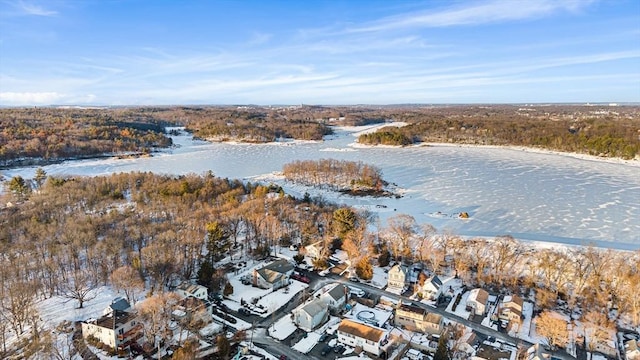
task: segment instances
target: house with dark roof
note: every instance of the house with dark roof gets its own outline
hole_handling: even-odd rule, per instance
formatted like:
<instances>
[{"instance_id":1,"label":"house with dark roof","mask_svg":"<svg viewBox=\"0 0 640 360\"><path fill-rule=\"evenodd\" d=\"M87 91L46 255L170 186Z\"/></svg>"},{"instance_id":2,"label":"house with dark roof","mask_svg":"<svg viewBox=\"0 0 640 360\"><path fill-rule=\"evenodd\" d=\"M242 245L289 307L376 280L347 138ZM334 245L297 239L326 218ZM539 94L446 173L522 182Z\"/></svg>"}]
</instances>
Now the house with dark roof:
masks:
<instances>
[{"instance_id":1,"label":"house with dark roof","mask_svg":"<svg viewBox=\"0 0 640 360\"><path fill-rule=\"evenodd\" d=\"M345 308L349 294L348 288L342 284L337 284L328 291L322 294L320 298L327 303L329 310L336 313L340 313Z\"/></svg>"},{"instance_id":2,"label":"house with dark roof","mask_svg":"<svg viewBox=\"0 0 640 360\"><path fill-rule=\"evenodd\" d=\"M286 260L282 259L273 262L261 268L253 270L252 277L252 284L260 288L275 290L283 287L289 285L289 278L293 272L294 266Z\"/></svg>"},{"instance_id":3,"label":"house with dark roof","mask_svg":"<svg viewBox=\"0 0 640 360\"><path fill-rule=\"evenodd\" d=\"M484 315L487 310L489 295L487 291L480 288L475 289L471 290L466 303L467 311L472 311L474 315Z\"/></svg>"},{"instance_id":4,"label":"house with dark roof","mask_svg":"<svg viewBox=\"0 0 640 360\"><path fill-rule=\"evenodd\" d=\"M327 303L322 299L318 298L303 304L292 311L293 317L293 322L300 328L308 332L312 331L328 319L328 310Z\"/></svg>"},{"instance_id":5,"label":"house with dark roof","mask_svg":"<svg viewBox=\"0 0 640 360\"><path fill-rule=\"evenodd\" d=\"M509 295L504 297L502 301L499 305L499 319L500 319L506 322L510 322L521 323L522 315L523 299L516 295Z\"/></svg>"},{"instance_id":6,"label":"house with dark roof","mask_svg":"<svg viewBox=\"0 0 640 360\"><path fill-rule=\"evenodd\" d=\"M396 326L401 326L410 330L431 334L440 334L443 329L443 320L442 316L437 314L428 312L426 309L408 304L400 304L396 309L394 320Z\"/></svg>"},{"instance_id":7,"label":"house with dark roof","mask_svg":"<svg viewBox=\"0 0 640 360\"><path fill-rule=\"evenodd\" d=\"M418 292L421 293L424 299L435 300L439 297L442 292L443 283L440 278L436 274L430 278L426 280L424 284L419 287Z\"/></svg>"},{"instance_id":8,"label":"house with dark roof","mask_svg":"<svg viewBox=\"0 0 640 360\"><path fill-rule=\"evenodd\" d=\"M118 297L112 300L112 301L103 312L103 315L107 315L111 314L115 311L125 312L129 312L133 310L131 306L127 300L121 297Z\"/></svg>"},{"instance_id":9,"label":"house with dark roof","mask_svg":"<svg viewBox=\"0 0 640 360\"><path fill-rule=\"evenodd\" d=\"M114 310L113 312L98 319L90 319L81 324L83 338L94 337L99 341L115 350L126 349L134 342L141 338L143 325L137 318L136 314L133 312Z\"/></svg>"},{"instance_id":10,"label":"house with dark roof","mask_svg":"<svg viewBox=\"0 0 640 360\"><path fill-rule=\"evenodd\" d=\"M338 327L337 332L339 342L355 348L360 348L365 351L376 356L380 356L387 351L386 350L390 344L388 337L388 332L378 328L367 325L348 319L343 319Z\"/></svg>"}]
</instances>

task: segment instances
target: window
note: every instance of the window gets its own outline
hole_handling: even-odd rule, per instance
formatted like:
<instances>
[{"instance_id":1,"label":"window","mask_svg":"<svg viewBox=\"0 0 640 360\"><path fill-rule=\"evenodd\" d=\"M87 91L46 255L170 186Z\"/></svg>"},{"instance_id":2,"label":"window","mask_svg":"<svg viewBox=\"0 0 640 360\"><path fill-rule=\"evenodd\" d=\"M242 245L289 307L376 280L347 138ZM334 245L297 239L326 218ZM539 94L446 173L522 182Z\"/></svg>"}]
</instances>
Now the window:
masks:
<instances>
[{"instance_id":1,"label":"window","mask_svg":"<svg viewBox=\"0 0 640 360\"><path fill-rule=\"evenodd\" d=\"M122 328L118 330L118 334L121 335L122 335L124 331L123 330Z\"/></svg>"}]
</instances>

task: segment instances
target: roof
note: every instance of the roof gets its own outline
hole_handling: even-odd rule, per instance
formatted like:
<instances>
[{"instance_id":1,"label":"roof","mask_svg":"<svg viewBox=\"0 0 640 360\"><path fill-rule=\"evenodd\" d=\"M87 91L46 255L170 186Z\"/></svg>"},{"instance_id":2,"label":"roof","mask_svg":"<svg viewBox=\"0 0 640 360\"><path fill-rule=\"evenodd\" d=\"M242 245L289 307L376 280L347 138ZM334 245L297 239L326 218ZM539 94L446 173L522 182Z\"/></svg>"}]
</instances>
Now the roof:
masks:
<instances>
[{"instance_id":1,"label":"roof","mask_svg":"<svg viewBox=\"0 0 640 360\"><path fill-rule=\"evenodd\" d=\"M467 301L475 301L484 305L486 305L488 301L489 294L486 290L479 288L477 288L470 291L470 294Z\"/></svg>"},{"instance_id":2,"label":"roof","mask_svg":"<svg viewBox=\"0 0 640 360\"><path fill-rule=\"evenodd\" d=\"M106 315L96 320L95 324L103 328L116 329L130 321L136 318L135 314L127 312L114 310L113 314Z\"/></svg>"},{"instance_id":3,"label":"roof","mask_svg":"<svg viewBox=\"0 0 640 360\"><path fill-rule=\"evenodd\" d=\"M428 312L425 309L415 306L408 304L401 304L399 308L399 310L401 310L407 312L419 314L424 315Z\"/></svg>"},{"instance_id":4,"label":"roof","mask_svg":"<svg viewBox=\"0 0 640 360\"><path fill-rule=\"evenodd\" d=\"M190 294L195 294L199 289L200 291L203 287L206 291L206 287L202 286L203 285L189 283L183 282L176 288Z\"/></svg>"},{"instance_id":5,"label":"roof","mask_svg":"<svg viewBox=\"0 0 640 360\"><path fill-rule=\"evenodd\" d=\"M503 303L506 304L512 302L522 308L523 304L523 299L520 297L516 295L508 295L503 298Z\"/></svg>"},{"instance_id":6,"label":"roof","mask_svg":"<svg viewBox=\"0 0 640 360\"><path fill-rule=\"evenodd\" d=\"M332 298L337 301L341 298L344 298L347 291L345 286L341 284L338 284L326 293Z\"/></svg>"},{"instance_id":7,"label":"roof","mask_svg":"<svg viewBox=\"0 0 640 360\"><path fill-rule=\"evenodd\" d=\"M442 320L442 315L441 315L434 313L428 313L426 317L425 316L425 321L434 324L439 324Z\"/></svg>"},{"instance_id":8,"label":"roof","mask_svg":"<svg viewBox=\"0 0 640 360\"><path fill-rule=\"evenodd\" d=\"M302 306L301 311L303 311L310 315L311 317L315 317L318 314L323 313L327 311L327 307L325 303L319 299L316 299Z\"/></svg>"},{"instance_id":9,"label":"roof","mask_svg":"<svg viewBox=\"0 0 640 360\"><path fill-rule=\"evenodd\" d=\"M432 277L430 281L435 287L435 288L439 289L443 284L439 277L436 275Z\"/></svg>"},{"instance_id":10,"label":"roof","mask_svg":"<svg viewBox=\"0 0 640 360\"><path fill-rule=\"evenodd\" d=\"M273 284L281 281L285 276L284 274L264 268L259 269L255 270L266 282Z\"/></svg>"},{"instance_id":11,"label":"roof","mask_svg":"<svg viewBox=\"0 0 640 360\"><path fill-rule=\"evenodd\" d=\"M632 339L630 340L629 340L624 343L625 349L626 352L630 352L639 350L637 341L633 339Z\"/></svg>"},{"instance_id":12,"label":"roof","mask_svg":"<svg viewBox=\"0 0 640 360\"><path fill-rule=\"evenodd\" d=\"M286 260L282 259L273 262L263 267L263 269L265 269L269 270L283 274L285 274L293 270L294 266Z\"/></svg>"},{"instance_id":13,"label":"roof","mask_svg":"<svg viewBox=\"0 0 640 360\"><path fill-rule=\"evenodd\" d=\"M350 334L354 336L375 342L379 342L383 337L384 333L382 330L346 319L344 319L340 324L337 330L344 333Z\"/></svg>"},{"instance_id":14,"label":"roof","mask_svg":"<svg viewBox=\"0 0 640 360\"><path fill-rule=\"evenodd\" d=\"M131 307L127 300L123 298L119 297L115 298L109 306L113 311L126 311L130 309Z\"/></svg>"},{"instance_id":15,"label":"roof","mask_svg":"<svg viewBox=\"0 0 640 360\"><path fill-rule=\"evenodd\" d=\"M399 264L395 264L389 271L390 272L394 272L399 271L403 273L406 276L408 270L406 267Z\"/></svg>"}]
</instances>

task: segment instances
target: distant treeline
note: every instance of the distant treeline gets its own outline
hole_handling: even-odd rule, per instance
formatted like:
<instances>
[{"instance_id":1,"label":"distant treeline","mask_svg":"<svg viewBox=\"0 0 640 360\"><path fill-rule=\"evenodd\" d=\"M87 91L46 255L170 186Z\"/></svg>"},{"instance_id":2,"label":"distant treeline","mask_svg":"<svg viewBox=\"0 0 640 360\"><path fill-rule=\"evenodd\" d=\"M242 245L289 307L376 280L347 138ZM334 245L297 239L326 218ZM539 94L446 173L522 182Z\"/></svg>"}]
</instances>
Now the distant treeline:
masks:
<instances>
[{"instance_id":1,"label":"distant treeline","mask_svg":"<svg viewBox=\"0 0 640 360\"><path fill-rule=\"evenodd\" d=\"M617 109L616 111L600 110L589 107L572 108L552 107L527 108L525 112L516 107L502 107L492 108L483 107L469 108L459 108L423 109L389 115L398 121L409 121L409 125L399 128L386 127L375 133L360 135L359 142L367 144L406 145L419 142L439 142L490 145L509 145L534 147L565 152L572 152L607 157L630 159L640 155L640 113L636 107Z\"/></svg>"},{"instance_id":2,"label":"distant treeline","mask_svg":"<svg viewBox=\"0 0 640 360\"><path fill-rule=\"evenodd\" d=\"M171 139L164 135L164 121L130 110L74 109L32 108L28 109L0 109L0 168L28 164L44 164L66 159L94 157L106 154L119 154L128 152L147 153L158 147L167 147L172 144Z\"/></svg>"},{"instance_id":3,"label":"distant treeline","mask_svg":"<svg viewBox=\"0 0 640 360\"><path fill-rule=\"evenodd\" d=\"M353 188L364 188L377 190L381 190L385 182L382 178L382 174L380 169L374 166L352 161L329 159L323 159L319 160L303 160L297 161L284 165L283 169L283 173L286 179L292 181L312 186L326 187L337 190Z\"/></svg>"}]
</instances>

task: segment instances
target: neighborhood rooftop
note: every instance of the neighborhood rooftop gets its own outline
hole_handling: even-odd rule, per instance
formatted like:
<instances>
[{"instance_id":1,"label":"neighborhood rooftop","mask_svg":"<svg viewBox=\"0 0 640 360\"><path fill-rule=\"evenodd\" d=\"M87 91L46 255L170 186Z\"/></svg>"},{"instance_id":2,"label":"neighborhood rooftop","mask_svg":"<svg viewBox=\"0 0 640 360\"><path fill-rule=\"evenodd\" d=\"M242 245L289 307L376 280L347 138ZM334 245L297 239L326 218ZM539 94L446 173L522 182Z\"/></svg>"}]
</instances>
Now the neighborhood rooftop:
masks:
<instances>
[{"instance_id":1,"label":"neighborhood rooftop","mask_svg":"<svg viewBox=\"0 0 640 360\"><path fill-rule=\"evenodd\" d=\"M343 319L338 328L338 331L345 333L350 334L357 337L363 338L370 341L377 342L381 340L384 334L385 333L381 330L367 325L361 324L347 319Z\"/></svg>"}]
</instances>

